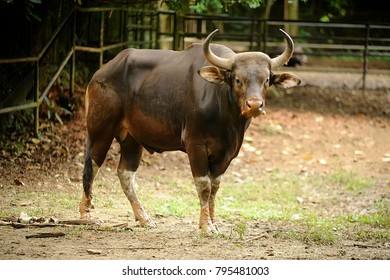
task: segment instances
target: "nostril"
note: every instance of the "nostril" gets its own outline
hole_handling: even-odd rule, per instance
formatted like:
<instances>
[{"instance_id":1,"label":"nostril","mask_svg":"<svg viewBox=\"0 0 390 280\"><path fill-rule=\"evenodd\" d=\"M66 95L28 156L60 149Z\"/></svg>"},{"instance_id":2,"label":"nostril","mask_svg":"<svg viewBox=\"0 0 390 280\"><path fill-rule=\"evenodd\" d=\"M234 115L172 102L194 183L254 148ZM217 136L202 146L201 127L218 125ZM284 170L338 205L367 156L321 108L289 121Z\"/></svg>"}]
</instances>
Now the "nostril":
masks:
<instances>
[{"instance_id":1,"label":"nostril","mask_svg":"<svg viewBox=\"0 0 390 280\"><path fill-rule=\"evenodd\" d=\"M262 108L264 104L263 101L259 100L247 100L246 103L246 105L249 110L250 110L254 109L252 110L260 109Z\"/></svg>"}]
</instances>

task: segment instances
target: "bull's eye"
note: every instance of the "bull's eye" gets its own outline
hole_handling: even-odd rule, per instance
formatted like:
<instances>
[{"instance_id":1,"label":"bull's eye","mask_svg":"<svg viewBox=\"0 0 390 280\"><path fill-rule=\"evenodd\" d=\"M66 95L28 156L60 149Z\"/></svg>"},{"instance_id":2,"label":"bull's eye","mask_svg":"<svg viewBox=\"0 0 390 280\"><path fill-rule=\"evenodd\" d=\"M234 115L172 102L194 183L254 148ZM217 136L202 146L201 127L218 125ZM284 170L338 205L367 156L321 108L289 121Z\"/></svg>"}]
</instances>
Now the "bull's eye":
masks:
<instances>
[{"instance_id":1,"label":"bull's eye","mask_svg":"<svg viewBox=\"0 0 390 280\"><path fill-rule=\"evenodd\" d=\"M237 85L241 85L241 80L237 78L235 78L235 84Z\"/></svg>"},{"instance_id":2,"label":"bull's eye","mask_svg":"<svg viewBox=\"0 0 390 280\"><path fill-rule=\"evenodd\" d=\"M269 79L266 79L265 84L268 85L269 85Z\"/></svg>"}]
</instances>

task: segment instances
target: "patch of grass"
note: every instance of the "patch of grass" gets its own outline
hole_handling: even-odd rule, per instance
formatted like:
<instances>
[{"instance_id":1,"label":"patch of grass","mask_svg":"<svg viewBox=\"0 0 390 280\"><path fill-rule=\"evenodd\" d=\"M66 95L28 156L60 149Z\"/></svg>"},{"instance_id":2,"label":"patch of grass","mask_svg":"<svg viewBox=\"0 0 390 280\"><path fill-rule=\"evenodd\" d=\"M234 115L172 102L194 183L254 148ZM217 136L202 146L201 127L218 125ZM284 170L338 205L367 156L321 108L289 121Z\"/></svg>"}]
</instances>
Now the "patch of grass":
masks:
<instances>
[{"instance_id":1,"label":"patch of grass","mask_svg":"<svg viewBox=\"0 0 390 280\"><path fill-rule=\"evenodd\" d=\"M255 177L248 176L243 183L238 184L228 180L223 180L216 201L216 209L217 221L223 218L230 221L232 225L229 240L233 234L237 238L244 239L250 229L251 222L267 221L281 226L274 236L280 238L295 239L310 244L336 244L341 237L350 238L356 240L371 240L386 241L390 240L390 199L384 198L374 201L364 213L357 211L352 213L341 209L332 211L330 216L328 207L336 208L339 201L345 202L346 195L359 199L359 194L363 191L376 186L374 180L364 177L358 172L347 172L340 170L327 175L315 173L305 174L274 170ZM199 202L193 182L190 177L173 182L169 178L155 177L156 181L139 180L140 187L138 193L140 199L149 215L160 214L164 216L182 217L190 217L196 219L199 214ZM26 212L29 216L48 217L63 217L69 214L78 215L78 208L81 198L81 191L37 192L38 191L26 192L4 193L0 189L0 213L0 217L19 216L21 212ZM114 209L123 209L124 214L130 207L117 179L114 183L108 180L100 179L96 181L95 190L96 207L102 211L110 211ZM303 202L296 198L303 197ZM337 188L338 192L331 192ZM340 189L343 194L340 198Z\"/></svg>"},{"instance_id":2,"label":"patch of grass","mask_svg":"<svg viewBox=\"0 0 390 280\"><path fill-rule=\"evenodd\" d=\"M302 183L299 183L300 179L298 175L292 174L286 174L276 171L269 175L261 178L261 180L253 180L244 182L240 187L235 184L225 184L220 190L218 194L217 209L218 215L226 217L237 214L245 218L254 220L263 219L279 220L288 219L295 213L300 206L296 201L296 197L300 195L302 191Z\"/></svg>"},{"instance_id":3,"label":"patch of grass","mask_svg":"<svg viewBox=\"0 0 390 280\"><path fill-rule=\"evenodd\" d=\"M350 213L348 216L348 221L354 223L358 223L377 227L390 229L390 199L384 198L374 202L373 210L376 212L363 214Z\"/></svg>"},{"instance_id":4,"label":"patch of grass","mask_svg":"<svg viewBox=\"0 0 390 280\"><path fill-rule=\"evenodd\" d=\"M290 230L286 232L279 232L279 233L275 235L275 237L287 239L294 239L299 240L307 244L311 245L315 244L316 245L332 245L336 243L338 239L338 238L333 232L328 230L324 230L323 228L314 227L307 230Z\"/></svg>"},{"instance_id":5,"label":"patch of grass","mask_svg":"<svg viewBox=\"0 0 390 280\"><path fill-rule=\"evenodd\" d=\"M190 199L183 199L179 197L177 198L171 198L161 199L152 203L154 204L149 204L151 210L156 213L166 216L184 217L188 215L193 213L198 212L199 205L198 204L198 200Z\"/></svg>"},{"instance_id":6,"label":"patch of grass","mask_svg":"<svg viewBox=\"0 0 390 280\"><path fill-rule=\"evenodd\" d=\"M308 244L319 244L330 245L336 243L338 239L336 232L338 226L337 222L328 219L318 218L313 218L308 220L307 225L307 229L302 236L304 241Z\"/></svg>"},{"instance_id":7,"label":"patch of grass","mask_svg":"<svg viewBox=\"0 0 390 280\"><path fill-rule=\"evenodd\" d=\"M81 199L81 194L79 197L79 193L72 192L68 193L60 192L49 192L33 191L31 192L21 192L17 193L12 201L2 201L1 212L1 217L19 217L21 212L26 212L29 216L40 217L53 217L64 216L64 212L73 212L77 209Z\"/></svg>"},{"instance_id":8,"label":"patch of grass","mask_svg":"<svg viewBox=\"0 0 390 280\"><path fill-rule=\"evenodd\" d=\"M238 234L240 240L244 240L244 237L248 230L248 226L246 221L240 221L233 226L230 235L230 239L233 233L234 232Z\"/></svg>"},{"instance_id":9,"label":"patch of grass","mask_svg":"<svg viewBox=\"0 0 390 280\"><path fill-rule=\"evenodd\" d=\"M390 232L387 228L387 230L379 230L375 231L369 230L359 230L356 234L356 239L360 241L365 241L372 240L384 242L390 240Z\"/></svg>"},{"instance_id":10,"label":"patch of grass","mask_svg":"<svg viewBox=\"0 0 390 280\"><path fill-rule=\"evenodd\" d=\"M365 224L373 226L378 227L390 228L390 216L386 216L379 214L360 214L350 213L348 216L348 220L351 222L356 223Z\"/></svg>"},{"instance_id":11,"label":"patch of grass","mask_svg":"<svg viewBox=\"0 0 390 280\"><path fill-rule=\"evenodd\" d=\"M345 226L338 220L333 220L320 217L314 214L308 216L301 219L303 220L292 222L289 227L294 229L289 229L285 231L281 230L277 231L275 237L279 238L288 239L294 239L299 240L307 244L314 245L331 245L336 243L339 239L338 232Z\"/></svg>"},{"instance_id":12,"label":"patch of grass","mask_svg":"<svg viewBox=\"0 0 390 280\"><path fill-rule=\"evenodd\" d=\"M364 177L354 172L336 171L328 178L329 182L345 188L350 191L360 191L372 186L375 182L371 179L370 178Z\"/></svg>"},{"instance_id":13,"label":"patch of grass","mask_svg":"<svg viewBox=\"0 0 390 280\"><path fill-rule=\"evenodd\" d=\"M279 221L283 228L287 225L293 229L277 232L276 237L297 239L309 244L336 244L341 235L348 235L352 222L356 225L366 225L384 228L389 228L390 220L389 199L383 199L374 203L372 209L373 214L357 214L335 210L335 215L329 215L328 209L324 209L321 205L325 205L337 208L337 202L345 200L336 192L331 194L329 186L335 186L339 189L349 190L347 195L357 195L366 189L375 186L375 181L354 172L337 171L329 175L313 174L309 175L286 173L276 170L271 173L266 173L259 179L250 179L242 183L238 188L237 184L226 184L220 189L219 198L217 202L217 211L218 215L228 219L237 216L243 218L247 221L256 220ZM307 204L305 198L302 203L297 202L297 197L306 197L318 196L318 201L313 205ZM387 238L385 234L377 233L383 238Z\"/></svg>"}]
</instances>

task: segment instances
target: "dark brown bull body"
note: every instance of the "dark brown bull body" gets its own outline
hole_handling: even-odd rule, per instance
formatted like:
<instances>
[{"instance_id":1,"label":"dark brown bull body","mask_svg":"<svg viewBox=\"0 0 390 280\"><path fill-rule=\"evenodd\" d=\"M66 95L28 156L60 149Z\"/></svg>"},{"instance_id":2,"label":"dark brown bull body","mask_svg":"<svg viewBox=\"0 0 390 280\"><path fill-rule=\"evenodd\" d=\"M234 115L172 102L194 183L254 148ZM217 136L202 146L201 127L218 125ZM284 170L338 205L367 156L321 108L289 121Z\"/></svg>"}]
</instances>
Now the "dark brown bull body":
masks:
<instances>
[{"instance_id":1,"label":"dark brown bull body","mask_svg":"<svg viewBox=\"0 0 390 280\"><path fill-rule=\"evenodd\" d=\"M196 44L183 51L146 50L128 49L121 52L116 57L95 73L88 86L86 95L87 125L87 148L83 179L84 193L80 208L81 218L90 218L90 210L92 206L92 186L94 178L105 159L108 150L115 137L121 145L121 156L118 168L118 175L123 189L130 202L136 219L143 226L155 226L151 218L145 213L136 193L135 174L138 168L143 148L151 153L178 150L188 153L191 170L200 201L201 210L199 225L203 232L218 231L214 218L214 203L221 177L239 152L245 132L252 118L264 113L265 102L264 97L269 86L273 84L284 88L297 85L301 81L292 74L272 74L271 69L285 63L291 56L294 47L291 38L285 33L288 42L285 52L277 59L273 60L263 53L253 53L237 54L222 45L209 45L214 32L206 39L206 44Z\"/></svg>"}]
</instances>

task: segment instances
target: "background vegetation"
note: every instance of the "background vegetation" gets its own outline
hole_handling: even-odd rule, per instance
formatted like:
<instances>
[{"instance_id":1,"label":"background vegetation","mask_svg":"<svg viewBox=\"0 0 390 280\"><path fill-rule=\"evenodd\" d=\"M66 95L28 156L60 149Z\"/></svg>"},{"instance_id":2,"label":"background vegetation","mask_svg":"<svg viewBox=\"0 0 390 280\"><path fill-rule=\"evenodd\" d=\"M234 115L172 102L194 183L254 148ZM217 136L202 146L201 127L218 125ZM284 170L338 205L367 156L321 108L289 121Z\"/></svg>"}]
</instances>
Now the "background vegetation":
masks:
<instances>
[{"instance_id":1,"label":"background vegetation","mask_svg":"<svg viewBox=\"0 0 390 280\"><path fill-rule=\"evenodd\" d=\"M355 1L339 0L195 0L162 0L156 1L134 0L117 0L113 1L97 0L68 0L60 1L38 0L0 0L0 36L4 39L0 45L0 59L36 56L50 39L59 25L69 13L73 6L90 7L125 6L135 10L146 10L169 9L181 14L192 13L239 16L275 20L299 20L321 22L376 23L389 23L389 19L383 6L383 1L375 0L371 1L359 0ZM32 82L33 64L0 64L0 108L21 104L27 100L32 100L34 93L27 88ZM57 81L48 97L44 99L44 107L40 114L42 118L61 122L62 118L68 118L81 102L77 99L69 99L68 90L69 70L65 70ZM72 36L65 36L56 42L54 50L50 51L44 61L40 63L43 70L39 79L42 88L54 72L65 52L67 46L71 45ZM3 133L30 128L33 117L31 110L0 115L0 129ZM99 30L99 18L89 14L77 13L77 31L76 38L77 42L96 41L96 35L89 35ZM96 68L89 71L89 67L78 66L77 84L83 88ZM112 20L107 36L112 36L119 21ZM89 22L97 22L94 26L88 28ZM225 28L235 28L232 24Z\"/></svg>"}]
</instances>

